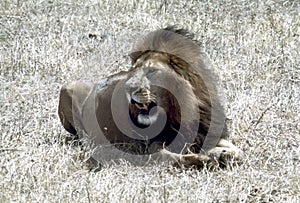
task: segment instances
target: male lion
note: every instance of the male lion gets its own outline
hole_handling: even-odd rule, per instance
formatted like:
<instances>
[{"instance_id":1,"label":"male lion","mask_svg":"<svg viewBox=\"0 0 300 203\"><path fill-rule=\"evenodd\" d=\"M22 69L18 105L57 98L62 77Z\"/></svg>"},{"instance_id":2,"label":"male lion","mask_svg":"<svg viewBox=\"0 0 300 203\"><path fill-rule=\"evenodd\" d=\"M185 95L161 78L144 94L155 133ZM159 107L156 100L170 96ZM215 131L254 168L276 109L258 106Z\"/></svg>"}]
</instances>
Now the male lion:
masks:
<instances>
[{"instance_id":1,"label":"male lion","mask_svg":"<svg viewBox=\"0 0 300 203\"><path fill-rule=\"evenodd\" d=\"M150 33L135 45L131 54L132 66L128 71L119 73L95 84L83 82L72 82L63 86L60 93L59 108L58 112L62 124L67 131L76 136L85 134L90 142L93 149L99 149L103 146L111 145L115 150L100 152L109 154L113 158L117 157L122 158L123 154L139 157L144 156L152 159L169 160L185 165L201 165L206 162L214 162L224 158L239 159L240 155L240 150L227 140L228 135L225 120L224 111L219 100L216 85L210 69L211 64L208 58L193 39L193 35L185 30L168 27Z\"/></svg>"}]
</instances>

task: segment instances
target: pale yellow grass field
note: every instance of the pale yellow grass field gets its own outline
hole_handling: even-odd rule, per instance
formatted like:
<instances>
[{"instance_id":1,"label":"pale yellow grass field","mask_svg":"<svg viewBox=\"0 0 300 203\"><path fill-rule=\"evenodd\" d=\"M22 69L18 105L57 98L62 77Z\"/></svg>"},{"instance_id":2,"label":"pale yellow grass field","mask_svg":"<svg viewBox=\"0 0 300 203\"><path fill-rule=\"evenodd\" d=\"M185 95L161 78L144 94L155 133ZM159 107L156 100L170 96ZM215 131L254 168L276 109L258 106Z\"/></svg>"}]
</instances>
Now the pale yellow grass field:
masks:
<instances>
[{"instance_id":1,"label":"pale yellow grass field","mask_svg":"<svg viewBox=\"0 0 300 203\"><path fill-rule=\"evenodd\" d=\"M208 202L300 202L300 106L300 1L252 1L248 0L222 1L157 1L152 3L134 0L130 1L70 0L66 1L0 0L0 181L0 202ZM128 68L130 63L127 56L135 40L147 32L173 24L187 28L196 34L211 58L225 95L227 116L230 120L231 140L245 152L244 163L231 169L213 171L190 169L181 171L173 167L164 165L140 167L125 163L105 165L98 173L88 171L82 162L83 150L61 143L68 134L60 125L57 114L58 94L62 84L75 80L84 80L95 81L112 73Z\"/></svg>"}]
</instances>

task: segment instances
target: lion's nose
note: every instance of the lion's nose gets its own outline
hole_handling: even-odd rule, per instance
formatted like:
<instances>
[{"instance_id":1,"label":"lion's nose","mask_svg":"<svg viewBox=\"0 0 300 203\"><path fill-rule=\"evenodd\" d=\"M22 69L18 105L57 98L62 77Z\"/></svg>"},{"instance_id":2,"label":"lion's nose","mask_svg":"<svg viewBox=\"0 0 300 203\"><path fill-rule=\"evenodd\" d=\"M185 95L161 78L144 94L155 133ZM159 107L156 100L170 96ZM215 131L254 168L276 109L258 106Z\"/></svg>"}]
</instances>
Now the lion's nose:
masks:
<instances>
[{"instance_id":1,"label":"lion's nose","mask_svg":"<svg viewBox=\"0 0 300 203\"><path fill-rule=\"evenodd\" d=\"M133 91L132 92L133 96L134 95L146 96L149 95L149 89L143 88L138 88Z\"/></svg>"}]
</instances>

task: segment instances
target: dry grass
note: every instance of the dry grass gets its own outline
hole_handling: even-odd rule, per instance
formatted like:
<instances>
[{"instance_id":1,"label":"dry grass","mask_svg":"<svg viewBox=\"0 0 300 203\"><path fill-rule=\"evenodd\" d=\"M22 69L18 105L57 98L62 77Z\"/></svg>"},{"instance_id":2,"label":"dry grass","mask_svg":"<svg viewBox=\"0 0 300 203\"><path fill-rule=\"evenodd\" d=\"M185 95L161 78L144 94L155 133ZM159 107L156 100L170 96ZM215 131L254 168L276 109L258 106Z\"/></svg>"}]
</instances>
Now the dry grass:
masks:
<instances>
[{"instance_id":1,"label":"dry grass","mask_svg":"<svg viewBox=\"0 0 300 203\"><path fill-rule=\"evenodd\" d=\"M133 0L128 2L92 0L57 1L31 0L0 0L0 133L0 202L191 202L300 202L300 107L300 77L300 1L259 1L241 0L229 1L223 0L214 2L208 1L157 1L152 3ZM226 112L231 121L232 139L247 154L243 164L232 169L209 172L205 170L188 169L181 172L170 166L157 166L139 167L124 163L105 166L97 173L87 171L81 162L82 150L60 143L67 134L60 125L57 115L58 92L61 85L69 81L81 79L94 81L120 69L126 69L130 63L127 54L136 38L148 31L163 27L172 23L188 28L197 34L213 61L227 100Z\"/></svg>"}]
</instances>

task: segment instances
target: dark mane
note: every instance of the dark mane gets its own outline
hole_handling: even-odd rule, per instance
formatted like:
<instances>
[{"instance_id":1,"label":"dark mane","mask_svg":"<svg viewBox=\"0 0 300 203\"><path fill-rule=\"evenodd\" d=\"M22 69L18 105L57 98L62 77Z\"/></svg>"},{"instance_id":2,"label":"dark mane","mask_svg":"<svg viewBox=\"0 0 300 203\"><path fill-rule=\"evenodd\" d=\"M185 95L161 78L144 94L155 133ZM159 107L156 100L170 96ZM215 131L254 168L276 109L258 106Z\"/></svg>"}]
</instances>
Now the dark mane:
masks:
<instances>
[{"instance_id":1,"label":"dark mane","mask_svg":"<svg viewBox=\"0 0 300 203\"><path fill-rule=\"evenodd\" d=\"M201 50L199 44L201 44L194 39L194 35L185 29L180 29L175 26L167 26L169 27L152 32L147 35L141 40L138 41L134 46L130 56L132 60L132 63L135 63L138 58L143 54L148 51L153 51L165 53L173 55L180 58L190 64L198 63L202 60L197 59L201 54L202 56L204 52Z\"/></svg>"},{"instance_id":2,"label":"dark mane","mask_svg":"<svg viewBox=\"0 0 300 203\"><path fill-rule=\"evenodd\" d=\"M210 84L215 81L215 77L212 71L210 59L205 52L201 50L200 46L195 42L194 38L194 34L190 33L185 29L180 29L175 26L168 26L166 28L152 32L147 35L141 40L137 42L134 46L130 55L133 64L135 64L137 60L148 52L158 52L163 53L169 56L170 62L176 65L176 67L173 66L174 71L176 71L179 75L184 76L191 74L195 74L209 81L206 85L208 89L216 91L215 86ZM191 78L185 78L189 80Z\"/></svg>"}]
</instances>

